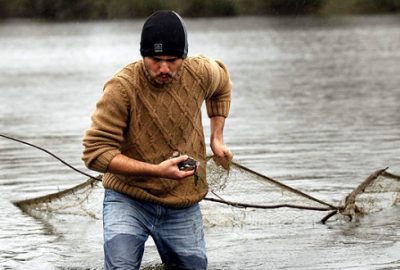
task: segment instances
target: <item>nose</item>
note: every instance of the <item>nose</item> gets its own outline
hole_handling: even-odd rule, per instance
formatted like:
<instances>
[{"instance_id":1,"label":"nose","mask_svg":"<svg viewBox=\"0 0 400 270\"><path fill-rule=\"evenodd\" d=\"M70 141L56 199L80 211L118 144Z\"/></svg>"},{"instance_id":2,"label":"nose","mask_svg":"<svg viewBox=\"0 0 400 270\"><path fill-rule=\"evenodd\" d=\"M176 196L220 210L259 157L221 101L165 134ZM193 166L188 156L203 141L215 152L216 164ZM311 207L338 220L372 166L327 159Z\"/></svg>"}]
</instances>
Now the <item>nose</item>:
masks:
<instances>
[{"instance_id":1,"label":"nose","mask_svg":"<svg viewBox=\"0 0 400 270\"><path fill-rule=\"evenodd\" d=\"M170 69L168 64L167 61L160 61L160 65L159 69L160 73L169 73Z\"/></svg>"}]
</instances>

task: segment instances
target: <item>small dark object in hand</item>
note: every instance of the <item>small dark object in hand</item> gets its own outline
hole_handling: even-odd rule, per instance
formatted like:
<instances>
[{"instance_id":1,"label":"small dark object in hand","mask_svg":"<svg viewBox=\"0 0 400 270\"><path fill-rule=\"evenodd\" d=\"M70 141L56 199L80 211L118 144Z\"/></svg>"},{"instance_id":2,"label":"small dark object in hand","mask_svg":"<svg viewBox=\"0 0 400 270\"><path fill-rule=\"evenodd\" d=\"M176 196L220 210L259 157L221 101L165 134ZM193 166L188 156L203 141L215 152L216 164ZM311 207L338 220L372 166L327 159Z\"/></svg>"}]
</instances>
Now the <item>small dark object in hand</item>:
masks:
<instances>
[{"instance_id":1,"label":"small dark object in hand","mask_svg":"<svg viewBox=\"0 0 400 270\"><path fill-rule=\"evenodd\" d=\"M191 170L195 170L197 166L197 161L194 159L189 157L188 159L179 163L178 162L178 166L179 170L187 171Z\"/></svg>"}]
</instances>

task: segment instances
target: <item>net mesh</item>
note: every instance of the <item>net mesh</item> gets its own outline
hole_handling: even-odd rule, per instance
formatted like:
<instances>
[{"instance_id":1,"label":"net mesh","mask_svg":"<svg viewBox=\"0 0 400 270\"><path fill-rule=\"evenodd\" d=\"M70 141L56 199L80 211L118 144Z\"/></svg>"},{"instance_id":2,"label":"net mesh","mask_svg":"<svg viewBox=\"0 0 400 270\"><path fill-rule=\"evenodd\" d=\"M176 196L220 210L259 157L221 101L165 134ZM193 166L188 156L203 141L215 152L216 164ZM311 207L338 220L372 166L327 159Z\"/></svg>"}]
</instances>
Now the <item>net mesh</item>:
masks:
<instances>
[{"instance_id":1,"label":"net mesh","mask_svg":"<svg viewBox=\"0 0 400 270\"><path fill-rule=\"evenodd\" d=\"M318 220L322 217L320 211L326 211L331 210L335 207L328 204L281 183L273 179L260 174L234 162L232 163L229 171L227 171L210 159L207 165L208 172L207 172L210 189L208 197L202 204L203 213L206 226L258 226L261 224L310 222L310 220ZM319 210L317 211L307 211L307 215L298 209L311 210ZM215 200L223 204L216 205Z\"/></svg>"},{"instance_id":2,"label":"net mesh","mask_svg":"<svg viewBox=\"0 0 400 270\"><path fill-rule=\"evenodd\" d=\"M366 214L380 211L400 204L400 176L392 174L383 169L375 172L366 179L346 197L342 201L339 211L342 217L347 217L352 220Z\"/></svg>"},{"instance_id":3,"label":"net mesh","mask_svg":"<svg viewBox=\"0 0 400 270\"><path fill-rule=\"evenodd\" d=\"M68 189L55 193L35 198L13 202L13 203L26 213L37 218L44 219L51 219L55 218L60 219L65 219L65 216L78 216L89 217L95 219L101 219L101 211L103 189L99 180L95 178L91 178L83 183Z\"/></svg>"},{"instance_id":4,"label":"net mesh","mask_svg":"<svg viewBox=\"0 0 400 270\"><path fill-rule=\"evenodd\" d=\"M335 213L340 213L339 217L348 217L352 218L400 204L400 177L381 170L372 174L347 196L343 200L338 207L311 196L271 178L260 174L236 162L232 162L230 169L226 170L211 158L207 163L207 172L210 191L208 196L201 204L205 227L226 226L258 226L262 224L285 224L319 222L325 214L320 212L326 211L330 213L322 220L324 224ZM66 190L40 197L14 202L17 206L30 215L54 223L67 220L71 222L76 222L80 219L87 218L100 220L102 216L102 202L104 190L100 182L100 177L92 178L81 184Z\"/></svg>"}]
</instances>

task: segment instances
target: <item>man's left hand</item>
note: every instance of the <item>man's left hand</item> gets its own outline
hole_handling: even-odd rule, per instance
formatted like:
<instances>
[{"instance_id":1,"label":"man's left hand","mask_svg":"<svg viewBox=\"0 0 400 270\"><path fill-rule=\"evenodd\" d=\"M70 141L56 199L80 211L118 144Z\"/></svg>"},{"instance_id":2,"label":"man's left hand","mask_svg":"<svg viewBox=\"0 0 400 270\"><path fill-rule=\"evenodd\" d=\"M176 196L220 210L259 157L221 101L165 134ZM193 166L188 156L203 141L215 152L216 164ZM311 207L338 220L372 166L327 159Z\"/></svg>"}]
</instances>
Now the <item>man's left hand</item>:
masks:
<instances>
[{"instance_id":1,"label":"man's left hand","mask_svg":"<svg viewBox=\"0 0 400 270\"><path fill-rule=\"evenodd\" d=\"M226 145L221 142L218 140L213 140L211 143L211 148L213 152L214 156L214 160L220 165L224 167L225 169L229 169L230 165L231 162L233 158L233 154Z\"/></svg>"}]
</instances>

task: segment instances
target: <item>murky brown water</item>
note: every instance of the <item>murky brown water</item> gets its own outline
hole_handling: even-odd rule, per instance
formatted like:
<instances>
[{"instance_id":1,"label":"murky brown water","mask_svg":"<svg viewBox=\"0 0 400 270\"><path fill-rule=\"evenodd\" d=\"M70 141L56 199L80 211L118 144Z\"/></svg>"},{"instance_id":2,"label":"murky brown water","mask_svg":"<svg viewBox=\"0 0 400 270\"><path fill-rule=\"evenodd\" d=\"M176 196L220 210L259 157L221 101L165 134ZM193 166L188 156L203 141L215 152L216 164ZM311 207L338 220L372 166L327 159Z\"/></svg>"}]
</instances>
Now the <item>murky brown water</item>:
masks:
<instances>
[{"instance_id":1,"label":"murky brown water","mask_svg":"<svg viewBox=\"0 0 400 270\"><path fill-rule=\"evenodd\" d=\"M315 18L245 18L188 20L190 54L201 53L224 60L230 69L235 88L231 115L226 125L226 143L231 147L237 161L324 200L337 203L374 170L389 166L391 172L400 174L400 49L400 22L398 16L373 16L369 17ZM79 168L84 169L80 160L82 135L89 124L91 112L106 80L123 65L139 57L138 46L141 21L119 22L63 23L1 22L0 30L0 131L45 147ZM285 210L275 212L269 220L255 218L251 224L235 224L207 228L206 232L210 269L396 269L400 267L400 213L398 208L391 209L367 216L358 223L334 222L324 225L318 223L319 217L306 211L297 218L285 218ZM23 214L10 201L34 197L63 189L82 182L84 178L43 153L4 139L0 139L0 266L7 269L102 269L101 221L65 219L56 230L44 222ZM149 242L144 261L145 268L157 265L160 261L153 245ZM247 195L245 185L242 194Z\"/></svg>"}]
</instances>

